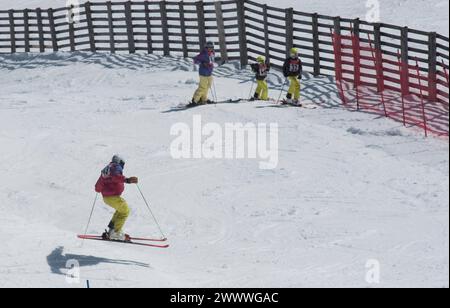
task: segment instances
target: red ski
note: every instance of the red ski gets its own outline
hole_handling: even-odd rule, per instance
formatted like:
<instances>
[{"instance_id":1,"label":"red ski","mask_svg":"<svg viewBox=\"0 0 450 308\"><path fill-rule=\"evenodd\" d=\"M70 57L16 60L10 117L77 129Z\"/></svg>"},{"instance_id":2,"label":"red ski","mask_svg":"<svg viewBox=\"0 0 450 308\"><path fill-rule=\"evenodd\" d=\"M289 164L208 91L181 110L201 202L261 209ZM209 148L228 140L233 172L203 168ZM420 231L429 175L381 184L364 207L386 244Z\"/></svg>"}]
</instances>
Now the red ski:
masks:
<instances>
[{"instance_id":1,"label":"red ski","mask_svg":"<svg viewBox=\"0 0 450 308\"><path fill-rule=\"evenodd\" d=\"M144 238L130 237L130 240L141 241L159 242L166 242L167 240L167 238L160 239L152 238ZM102 236L94 235L78 235L79 238L86 239L102 239Z\"/></svg>"},{"instance_id":2,"label":"red ski","mask_svg":"<svg viewBox=\"0 0 450 308\"><path fill-rule=\"evenodd\" d=\"M148 247L161 248L169 248L169 245L167 244L164 245L143 243L135 242L134 242L132 237L130 241L116 241L104 239L103 240L102 236L87 235L78 235L77 237L81 239L88 240L94 240L99 241L112 242L126 244L144 246ZM146 242L147 241L163 242L167 240L167 239L158 240L154 239L145 239ZM134 240L138 240L135 237ZM143 241L145 241L144 240L140 240Z\"/></svg>"}]
</instances>

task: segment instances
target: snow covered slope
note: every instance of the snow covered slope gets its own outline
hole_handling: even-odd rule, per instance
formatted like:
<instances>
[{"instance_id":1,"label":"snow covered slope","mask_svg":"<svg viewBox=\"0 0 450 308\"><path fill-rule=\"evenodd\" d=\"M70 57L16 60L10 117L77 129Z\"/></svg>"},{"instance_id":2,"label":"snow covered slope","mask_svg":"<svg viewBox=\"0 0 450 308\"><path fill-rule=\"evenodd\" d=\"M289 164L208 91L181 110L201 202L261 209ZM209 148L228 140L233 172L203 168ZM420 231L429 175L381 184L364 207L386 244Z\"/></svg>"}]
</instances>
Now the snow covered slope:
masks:
<instances>
[{"instance_id":1,"label":"snow covered slope","mask_svg":"<svg viewBox=\"0 0 450 308\"><path fill-rule=\"evenodd\" d=\"M427 31L435 31L448 36L449 32L449 0L379 0L380 14L380 20L383 22L414 28ZM306 12L316 12L327 15L366 19L368 13L377 1L357 0L335 0L331 2L328 0L255 0L255 2L265 3L279 7L294 7L296 10ZM33 8L39 6L43 8L54 7L61 7L65 5L66 0L16 0L12 2L8 0L0 0L0 9L21 8ZM91 0L91 2L102 2L105 0ZM121 0L111 0L120 2ZM78 1L82 3L85 1Z\"/></svg>"},{"instance_id":2,"label":"snow covered slope","mask_svg":"<svg viewBox=\"0 0 450 308\"><path fill-rule=\"evenodd\" d=\"M365 280L367 259L377 259L381 266L381 287L420 286L449 287L449 140L423 138L422 132L403 128L397 123L366 114L349 112L340 108L333 83L327 78L307 79L303 83L304 100L319 103L324 107L314 109L272 108L270 104L252 103L208 106L180 112L168 112L172 106L185 102L192 94L197 77L190 62L179 59L137 55L57 54L0 56L0 173L0 243L0 286L83 287L85 280L90 280L92 287L254 287L369 286ZM81 241L74 238L77 233L83 232L94 196L93 187L101 169L114 152L127 157L126 174L140 176L141 185L170 240L171 249L159 250L108 243ZM201 114L205 122L277 122L280 126L280 162L277 169L269 171L260 170L255 160L173 160L169 154L171 125L180 122L191 123L195 114ZM216 82L219 98L248 96L251 85L251 73L239 71L231 64L218 69ZM135 187L128 186L125 195L133 211L125 230L136 235L156 235L157 231ZM89 232L102 232L110 218L111 209L98 202ZM64 277L66 262L71 259L80 261L82 284L68 285ZM282 77L272 73L270 80L272 89L281 83ZM275 89L270 92L274 98L279 92Z\"/></svg>"}]
</instances>

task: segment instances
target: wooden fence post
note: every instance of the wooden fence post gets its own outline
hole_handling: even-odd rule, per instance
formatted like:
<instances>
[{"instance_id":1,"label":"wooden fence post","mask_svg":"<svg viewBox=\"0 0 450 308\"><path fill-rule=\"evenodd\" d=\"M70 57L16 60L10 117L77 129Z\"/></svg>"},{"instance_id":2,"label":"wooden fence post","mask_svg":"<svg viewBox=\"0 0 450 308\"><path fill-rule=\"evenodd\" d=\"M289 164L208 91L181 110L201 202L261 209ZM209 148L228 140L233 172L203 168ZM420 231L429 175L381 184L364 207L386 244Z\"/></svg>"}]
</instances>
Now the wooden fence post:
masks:
<instances>
[{"instance_id":1,"label":"wooden fence post","mask_svg":"<svg viewBox=\"0 0 450 308\"><path fill-rule=\"evenodd\" d=\"M45 47L43 29L42 16L42 12L41 8L37 8L36 10L37 24L38 30L39 48L40 52L45 52Z\"/></svg>"},{"instance_id":2,"label":"wooden fence post","mask_svg":"<svg viewBox=\"0 0 450 308\"><path fill-rule=\"evenodd\" d=\"M223 63L228 61L228 56L226 40L226 36L224 27L224 23L222 9L222 2L218 1L219 2L215 2L215 10L217 23L219 40L220 49L221 57L221 62Z\"/></svg>"},{"instance_id":3,"label":"wooden fence post","mask_svg":"<svg viewBox=\"0 0 450 308\"><path fill-rule=\"evenodd\" d=\"M361 33L360 25L361 23L360 18L356 18L353 23L353 33L359 40L360 36L360 31Z\"/></svg>"},{"instance_id":4,"label":"wooden fence post","mask_svg":"<svg viewBox=\"0 0 450 308\"><path fill-rule=\"evenodd\" d=\"M53 9L51 8L50 7L47 11L48 15L50 31L51 35L52 46L52 50L55 52L57 52L59 48L58 47L58 43L56 33L54 18Z\"/></svg>"},{"instance_id":5,"label":"wooden fence post","mask_svg":"<svg viewBox=\"0 0 450 308\"><path fill-rule=\"evenodd\" d=\"M437 97L437 33L432 31L429 35L429 45L428 64L429 66L428 71L429 93L429 97L430 101L436 101Z\"/></svg>"},{"instance_id":6,"label":"wooden fence post","mask_svg":"<svg viewBox=\"0 0 450 308\"><path fill-rule=\"evenodd\" d=\"M374 23L374 43L376 59L377 84L378 92L381 92L380 93L384 91L384 82L383 61L382 53L381 34L381 25L380 23L376 23L375 25Z\"/></svg>"},{"instance_id":7,"label":"wooden fence post","mask_svg":"<svg viewBox=\"0 0 450 308\"><path fill-rule=\"evenodd\" d=\"M408 35L409 31L408 27L404 27L401 31L401 55L402 71L401 75L402 83L402 95L405 96L410 94L409 89L409 60Z\"/></svg>"},{"instance_id":8,"label":"wooden fence post","mask_svg":"<svg viewBox=\"0 0 450 308\"><path fill-rule=\"evenodd\" d=\"M201 50L205 45L206 41L205 22L204 4L203 1L197 1L196 4L198 23L199 43Z\"/></svg>"},{"instance_id":9,"label":"wooden fence post","mask_svg":"<svg viewBox=\"0 0 450 308\"><path fill-rule=\"evenodd\" d=\"M331 39L334 46L333 48L335 56L335 78L337 82L339 94L342 101L344 105L347 105L347 100L343 86L343 82L342 77L343 79L342 66L342 50L341 27L341 18L338 16L334 18L333 29L330 29L331 33Z\"/></svg>"},{"instance_id":10,"label":"wooden fence post","mask_svg":"<svg viewBox=\"0 0 450 308\"><path fill-rule=\"evenodd\" d=\"M91 52L95 52L96 50L94 32L92 19L91 4L89 1L85 3L85 8L87 25L88 29L90 46L90 50Z\"/></svg>"},{"instance_id":11,"label":"wooden fence post","mask_svg":"<svg viewBox=\"0 0 450 308\"><path fill-rule=\"evenodd\" d=\"M341 18L338 16L334 18L334 30L335 40L335 44L334 48L336 49L335 52L339 57L339 61L340 60L342 56L341 52L342 48L342 41L340 37L341 33Z\"/></svg>"},{"instance_id":12,"label":"wooden fence post","mask_svg":"<svg viewBox=\"0 0 450 308\"><path fill-rule=\"evenodd\" d=\"M109 1L105 4L107 5L108 21L109 34L110 48L110 52L114 54L115 52L115 42L114 29L113 18L112 9L112 5L111 1Z\"/></svg>"},{"instance_id":13,"label":"wooden fence post","mask_svg":"<svg viewBox=\"0 0 450 308\"><path fill-rule=\"evenodd\" d=\"M25 52L30 52L30 46L29 23L29 11L30 10L26 9L23 11L24 19L24 38Z\"/></svg>"},{"instance_id":14,"label":"wooden fence post","mask_svg":"<svg viewBox=\"0 0 450 308\"><path fill-rule=\"evenodd\" d=\"M361 82L361 52L360 31L360 19L356 18L353 23L353 31L352 36L353 34L352 41L353 39L352 46L353 44L354 66L354 80L355 86L358 91L358 88Z\"/></svg>"},{"instance_id":15,"label":"wooden fence post","mask_svg":"<svg viewBox=\"0 0 450 308\"><path fill-rule=\"evenodd\" d=\"M294 47L294 15L293 11L294 12L293 8L288 8L290 9L286 9L286 28L285 26L286 34L286 55L288 58L290 54L290 50Z\"/></svg>"},{"instance_id":16,"label":"wooden fence post","mask_svg":"<svg viewBox=\"0 0 450 308\"><path fill-rule=\"evenodd\" d=\"M179 3L179 14L180 18L181 36L182 42L183 56L184 58L188 58L189 54L188 49L188 45L186 29L185 17L184 8L184 2L182 1L180 2Z\"/></svg>"},{"instance_id":17,"label":"wooden fence post","mask_svg":"<svg viewBox=\"0 0 450 308\"><path fill-rule=\"evenodd\" d=\"M69 36L70 46L71 52L74 52L76 47L75 46L75 31L74 27L75 19L75 15L73 11L74 7L74 6L72 3L71 5L68 9L68 13L67 13L69 24Z\"/></svg>"},{"instance_id":18,"label":"wooden fence post","mask_svg":"<svg viewBox=\"0 0 450 308\"><path fill-rule=\"evenodd\" d=\"M160 1L160 6L161 22L162 26L163 42L164 56L166 56L170 55L170 45L169 38L168 21L167 10L165 1Z\"/></svg>"},{"instance_id":19,"label":"wooden fence post","mask_svg":"<svg viewBox=\"0 0 450 308\"><path fill-rule=\"evenodd\" d=\"M314 76L319 76L321 71L320 64L321 66L320 55L319 32L318 19L318 13L314 13L312 17L313 46L314 66Z\"/></svg>"},{"instance_id":20,"label":"wooden fence post","mask_svg":"<svg viewBox=\"0 0 450 308\"><path fill-rule=\"evenodd\" d=\"M239 36L240 54L241 67L243 67L247 66L248 62L248 53L247 38L246 31L245 8L245 0L236 0L237 6L237 12Z\"/></svg>"},{"instance_id":21,"label":"wooden fence post","mask_svg":"<svg viewBox=\"0 0 450 308\"><path fill-rule=\"evenodd\" d=\"M338 16L334 18L334 33L337 35L341 35L341 17Z\"/></svg>"},{"instance_id":22,"label":"wooden fence post","mask_svg":"<svg viewBox=\"0 0 450 308\"><path fill-rule=\"evenodd\" d=\"M152 27L150 17L149 6L149 2L148 0L144 2L145 8L145 17L146 25L147 45L147 53L152 55L153 51L152 32Z\"/></svg>"},{"instance_id":23,"label":"wooden fence post","mask_svg":"<svg viewBox=\"0 0 450 308\"><path fill-rule=\"evenodd\" d=\"M263 17L264 29L265 47L265 53L266 59L270 59L270 42L268 20L268 6L266 3L263 7Z\"/></svg>"},{"instance_id":24,"label":"wooden fence post","mask_svg":"<svg viewBox=\"0 0 450 308\"><path fill-rule=\"evenodd\" d=\"M14 10L9 10L8 13L9 17L10 35L10 40L11 46L10 44L11 52L11 53L15 53L16 51L16 43L15 36L16 38L15 31L14 12Z\"/></svg>"},{"instance_id":25,"label":"wooden fence post","mask_svg":"<svg viewBox=\"0 0 450 308\"><path fill-rule=\"evenodd\" d=\"M125 12L127 29L128 43L129 52L130 54L134 54L136 50L135 49L134 34L132 18L131 5L131 1L127 1L125 4Z\"/></svg>"}]
</instances>

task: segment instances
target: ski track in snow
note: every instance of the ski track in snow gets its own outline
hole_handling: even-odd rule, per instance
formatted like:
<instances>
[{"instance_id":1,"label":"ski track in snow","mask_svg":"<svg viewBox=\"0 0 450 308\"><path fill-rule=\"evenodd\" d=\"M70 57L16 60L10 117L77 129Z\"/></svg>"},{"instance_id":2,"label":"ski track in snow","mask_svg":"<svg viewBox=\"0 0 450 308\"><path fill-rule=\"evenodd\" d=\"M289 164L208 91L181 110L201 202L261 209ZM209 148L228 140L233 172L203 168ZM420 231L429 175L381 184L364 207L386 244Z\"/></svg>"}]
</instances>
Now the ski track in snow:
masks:
<instances>
[{"instance_id":1,"label":"ski track in snow","mask_svg":"<svg viewBox=\"0 0 450 308\"><path fill-rule=\"evenodd\" d=\"M344 286L365 287L365 263L369 258L381 261L381 287L448 286L449 234L448 226L449 182L448 139L424 138L421 130L403 128L400 123L369 114L348 111L340 107L335 86L329 78L312 78L306 75L303 84L303 99L320 105L319 109L273 108L269 104L253 103L207 106L185 111L166 113L170 108L188 100L194 90L197 78L190 60L144 55L116 55L81 53L59 53L53 54L0 56L0 128L1 216L0 286L21 286L84 287L87 278L93 287L279 287ZM128 160L125 174L140 176L141 185L169 239L171 249L161 250L79 240L74 236L84 230L94 196L93 187L101 169L113 153L123 153ZM280 126L280 165L275 171L261 171L256 161L172 160L169 153L171 125L178 122L192 123L193 114L201 114L204 122L277 122ZM238 70L237 64L227 64L217 70L216 86L220 99L247 96L252 82L252 73ZM157 235L157 231L135 187L128 186L124 195L133 210L125 229L133 235ZM100 233L113 214L100 200L96 208L89 233ZM72 285L65 283L66 263L70 258L80 261L82 284ZM276 71L269 76L272 97L277 97L283 79Z\"/></svg>"}]
</instances>

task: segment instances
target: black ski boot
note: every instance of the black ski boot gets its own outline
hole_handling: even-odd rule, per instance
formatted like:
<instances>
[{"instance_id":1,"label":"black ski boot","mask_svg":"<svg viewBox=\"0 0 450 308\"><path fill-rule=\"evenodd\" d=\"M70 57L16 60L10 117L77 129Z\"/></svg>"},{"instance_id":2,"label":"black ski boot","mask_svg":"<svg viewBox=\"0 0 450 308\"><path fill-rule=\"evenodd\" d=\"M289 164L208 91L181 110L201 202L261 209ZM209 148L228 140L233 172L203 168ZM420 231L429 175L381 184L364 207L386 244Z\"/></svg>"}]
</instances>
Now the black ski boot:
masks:
<instances>
[{"instance_id":1,"label":"black ski boot","mask_svg":"<svg viewBox=\"0 0 450 308\"><path fill-rule=\"evenodd\" d=\"M199 104L198 103L194 101L194 99L192 99L192 101L185 107L189 107L187 108L191 107L195 107Z\"/></svg>"},{"instance_id":2,"label":"black ski boot","mask_svg":"<svg viewBox=\"0 0 450 308\"><path fill-rule=\"evenodd\" d=\"M287 105L292 105L293 103L292 95L289 92L286 97L287 98L283 100L282 103L282 104Z\"/></svg>"},{"instance_id":3,"label":"black ski boot","mask_svg":"<svg viewBox=\"0 0 450 308\"><path fill-rule=\"evenodd\" d=\"M257 93L253 94L255 95L249 100L251 101L255 101L259 100L259 94Z\"/></svg>"},{"instance_id":4,"label":"black ski boot","mask_svg":"<svg viewBox=\"0 0 450 308\"><path fill-rule=\"evenodd\" d=\"M294 98L292 105L299 107L302 107L302 105L300 101L301 100L295 99Z\"/></svg>"},{"instance_id":5,"label":"black ski boot","mask_svg":"<svg viewBox=\"0 0 450 308\"><path fill-rule=\"evenodd\" d=\"M108 230L105 229L105 231L102 235L102 239L107 240L111 239L110 238L110 235L111 233L114 229L114 225L113 221L110 221L108 225Z\"/></svg>"},{"instance_id":6,"label":"black ski boot","mask_svg":"<svg viewBox=\"0 0 450 308\"><path fill-rule=\"evenodd\" d=\"M110 235L109 237L110 232L106 230L105 231L102 235L102 239L105 240L110 240Z\"/></svg>"}]
</instances>

